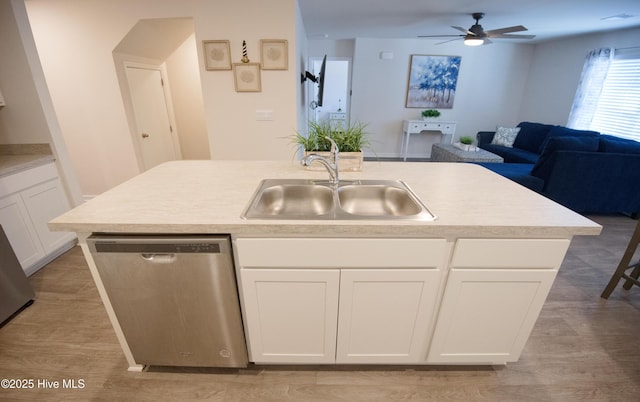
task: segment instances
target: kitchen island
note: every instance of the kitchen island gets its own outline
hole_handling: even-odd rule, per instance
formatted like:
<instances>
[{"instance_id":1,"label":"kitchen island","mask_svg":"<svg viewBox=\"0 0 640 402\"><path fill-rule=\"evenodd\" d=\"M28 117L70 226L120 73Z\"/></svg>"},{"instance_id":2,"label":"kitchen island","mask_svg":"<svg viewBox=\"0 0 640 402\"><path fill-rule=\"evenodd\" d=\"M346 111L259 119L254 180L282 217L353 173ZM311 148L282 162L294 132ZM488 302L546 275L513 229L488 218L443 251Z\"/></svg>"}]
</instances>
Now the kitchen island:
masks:
<instances>
[{"instance_id":1,"label":"kitchen island","mask_svg":"<svg viewBox=\"0 0 640 402\"><path fill-rule=\"evenodd\" d=\"M329 364L333 363L384 364L502 364L517 360L530 334L570 242L574 235L599 235L600 225L481 167L474 164L366 162L362 172L344 172L341 180L403 180L438 219L434 221L392 220L245 220L240 217L262 179L327 179L327 172L306 170L293 161L175 161L158 166L114 188L50 222L50 229L77 232L86 258L131 370L141 369L145 363L134 359L85 240L92 233L137 234L231 234L249 361L259 364Z\"/></svg>"}]
</instances>

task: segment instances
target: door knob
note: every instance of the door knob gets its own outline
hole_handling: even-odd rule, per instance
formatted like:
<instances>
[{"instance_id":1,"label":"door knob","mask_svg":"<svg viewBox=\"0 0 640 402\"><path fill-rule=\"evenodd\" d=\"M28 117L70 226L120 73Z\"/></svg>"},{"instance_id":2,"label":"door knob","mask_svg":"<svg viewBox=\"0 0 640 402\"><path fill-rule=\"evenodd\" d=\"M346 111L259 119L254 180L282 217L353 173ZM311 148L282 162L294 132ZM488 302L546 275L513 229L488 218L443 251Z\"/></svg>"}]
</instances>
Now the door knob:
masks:
<instances>
[{"instance_id":1,"label":"door knob","mask_svg":"<svg viewBox=\"0 0 640 402\"><path fill-rule=\"evenodd\" d=\"M142 138L149 138L150 135L146 133L142 133Z\"/></svg>"}]
</instances>

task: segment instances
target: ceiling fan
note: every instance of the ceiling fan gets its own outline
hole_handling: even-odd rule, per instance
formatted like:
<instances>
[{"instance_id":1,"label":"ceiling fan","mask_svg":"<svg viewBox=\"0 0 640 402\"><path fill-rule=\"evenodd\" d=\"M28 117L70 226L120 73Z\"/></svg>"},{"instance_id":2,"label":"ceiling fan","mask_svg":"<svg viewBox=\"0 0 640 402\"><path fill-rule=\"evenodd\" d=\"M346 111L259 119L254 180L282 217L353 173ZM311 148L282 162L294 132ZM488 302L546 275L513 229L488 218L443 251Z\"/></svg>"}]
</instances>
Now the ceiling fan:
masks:
<instances>
[{"instance_id":1,"label":"ceiling fan","mask_svg":"<svg viewBox=\"0 0 640 402\"><path fill-rule=\"evenodd\" d=\"M470 15L475 19L475 24L470 28L468 30L458 26L451 26L455 29L464 33L463 35L436 35L418 36L423 38L432 37L456 37L456 39L451 39L450 42L459 38L464 38L464 44L470 46L477 46L491 43L490 38L513 39L531 39L535 38L535 35L514 35L511 33L526 31L528 29L521 25L486 31L483 28L478 21L484 17L484 13L477 12ZM445 41L440 43L445 43L450 41Z\"/></svg>"}]
</instances>

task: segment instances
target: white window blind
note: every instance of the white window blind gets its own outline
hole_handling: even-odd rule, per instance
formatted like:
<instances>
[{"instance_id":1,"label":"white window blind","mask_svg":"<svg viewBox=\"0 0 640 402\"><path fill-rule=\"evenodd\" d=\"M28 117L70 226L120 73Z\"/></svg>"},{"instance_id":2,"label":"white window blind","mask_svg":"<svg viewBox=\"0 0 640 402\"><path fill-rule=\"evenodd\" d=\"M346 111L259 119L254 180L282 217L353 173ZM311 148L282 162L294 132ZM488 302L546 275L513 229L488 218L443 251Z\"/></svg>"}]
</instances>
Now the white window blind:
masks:
<instances>
[{"instance_id":1,"label":"white window blind","mask_svg":"<svg viewBox=\"0 0 640 402\"><path fill-rule=\"evenodd\" d=\"M589 128L602 133L640 141L640 49L616 49L615 56L610 65Z\"/></svg>"}]
</instances>

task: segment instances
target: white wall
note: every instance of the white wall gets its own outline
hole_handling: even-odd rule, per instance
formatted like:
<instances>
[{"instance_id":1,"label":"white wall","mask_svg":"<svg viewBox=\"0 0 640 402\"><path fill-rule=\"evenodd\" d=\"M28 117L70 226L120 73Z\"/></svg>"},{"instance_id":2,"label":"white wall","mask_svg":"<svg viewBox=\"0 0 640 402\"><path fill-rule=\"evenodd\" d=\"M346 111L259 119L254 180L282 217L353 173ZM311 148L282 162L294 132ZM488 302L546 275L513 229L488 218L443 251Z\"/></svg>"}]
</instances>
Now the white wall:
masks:
<instances>
[{"instance_id":1,"label":"white wall","mask_svg":"<svg viewBox=\"0 0 640 402\"><path fill-rule=\"evenodd\" d=\"M463 135L475 135L478 131L494 129L496 125L512 125L518 123L517 119L534 50L533 45L498 43L475 48L465 46L459 41L436 45L437 41L422 39L379 39L357 38L355 44L352 81L351 120L367 123L371 136L372 150L366 153L381 156L396 156L400 154L402 131L402 119L421 119L421 108L405 108L407 85L411 55L453 55L462 57L453 109L439 109L442 113L439 120L457 122L456 138ZM421 156L430 155L431 145L440 141L439 135L416 135L411 138L409 155ZM382 51L393 52L393 60L382 60L379 56Z\"/></svg>"},{"instance_id":2,"label":"white wall","mask_svg":"<svg viewBox=\"0 0 640 402\"><path fill-rule=\"evenodd\" d=\"M3 89L6 105L0 112L0 143L7 144L47 143L51 146L62 181L71 204L76 205L82 202L81 192L65 144L40 62L24 4L22 0L0 1L0 59L0 85Z\"/></svg>"},{"instance_id":3,"label":"white wall","mask_svg":"<svg viewBox=\"0 0 640 402\"><path fill-rule=\"evenodd\" d=\"M297 0L296 3L296 42L295 51L296 81L296 106L297 124L295 131L301 133L305 131L308 123L307 116L307 107L308 99L304 84L301 82L301 78L308 66L308 41L306 37L306 32ZM293 141L289 140L290 154L290 158L296 158L298 150Z\"/></svg>"},{"instance_id":4,"label":"white wall","mask_svg":"<svg viewBox=\"0 0 640 402\"><path fill-rule=\"evenodd\" d=\"M640 46L640 28L635 28L604 33L585 35L543 43L536 45L521 110L519 116L521 121L533 121L551 124L565 125L567 121L586 55L591 50L604 47L624 48Z\"/></svg>"},{"instance_id":5,"label":"white wall","mask_svg":"<svg viewBox=\"0 0 640 402\"><path fill-rule=\"evenodd\" d=\"M0 55L0 84L7 107L0 109L0 144L10 144L50 143L50 132L40 102L27 57L10 1L0 1Z\"/></svg>"},{"instance_id":6,"label":"white wall","mask_svg":"<svg viewBox=\"0 0 640 402\"><path fill-rule=\"evenodd\" d=\"M242 41L246 39L250 60L260 62L259 39L287 39L290 49L296 49L296 0L280 0L276 3L257 0L185 0L181 1L165 0L25 0L38 51L64 136L84 194L98 194L139 173L111 52L138 20L152 18L193 17L196 43L209 39L230 39L232 61L240 62ZM292 155L287 137L293 133L297 125L296 90L298 84L295 58L289 57L288 71L262 71L262 93L235 93L232 71L205 71L201 47L197 45L204 106L211 157L215 159L288 159ZM256 121L255 111L261 109L273 110L273 121Z\"/></svg>"},{"instance_id":7,"label":"white wall","mask_svg":"<svg viewBox=\"0 0 640 402\"><path fill-rule=\"evenodd\" d=\"M536 45L499 43L473 48L458 42L434 45L434 41L423 39L381 39L357 38L351 54L345 41L313 40L309 41L309 57L320 57L324 54L331 56L353 56L351 115L352 121L368 122L373 146L368 154L374 156L399 156L403 119L420 119L420 109L404 108L411 54L442 55L460 55L462 60L455 102L453 109L440 109L442 114L439 120L457 122L456 137L467 135L474 136L478 131L494 129L496 125L514 125L521 121L531 121L562 125L566 123L586 54L590 50L601 47L616 47L620 48L638 46L639 28L553 40ZM429 155L432 143L439 141L438 135L412 135L410 155L419 156ZM380 51L394 52L393 60L380 60Z\"/></svg>"},{"instance_id":8,"label":"white wall","mask_svg":"<svg viewBox=\"0 0 640 402\"><path fill-rule=\"evenodd\" d=\"M197 43L193 34L173 53L166 63L169 80L176 123L176 129L179 137L182 159L210 159L210 150L207 130L205 122L205 114L200 77L197 60Z\"/></svg>"}]
</instances>

